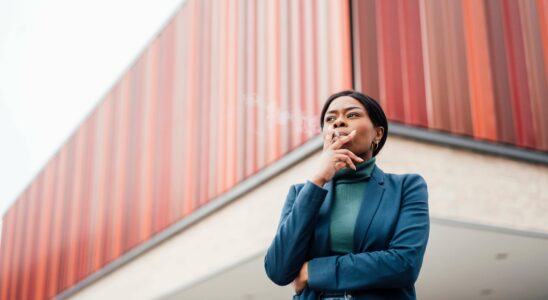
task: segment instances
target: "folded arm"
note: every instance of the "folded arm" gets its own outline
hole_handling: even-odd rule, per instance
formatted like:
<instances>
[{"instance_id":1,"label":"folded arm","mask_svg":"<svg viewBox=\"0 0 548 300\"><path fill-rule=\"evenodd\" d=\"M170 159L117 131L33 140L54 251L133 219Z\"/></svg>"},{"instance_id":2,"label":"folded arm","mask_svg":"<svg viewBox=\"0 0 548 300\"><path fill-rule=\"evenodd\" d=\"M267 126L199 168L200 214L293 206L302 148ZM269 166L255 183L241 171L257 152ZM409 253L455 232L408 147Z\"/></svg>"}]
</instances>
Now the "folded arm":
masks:
<instances>
[{"instance_id":1,"label":"folded arm","mask_svg":"<svg viewBox=\"0 0 548 300\"><path fill-rule=\"evenodd\" d=\"M286 285L292 282L298 274L302 265L305 261L313 234L319 210L326 196L327 191L308 181L297 194L294 185L290 190L287 196L282 212L276 235L267 251L264 262L266 272L269 278L275 283L279 285Z\"/></svg>"}]
</instances>

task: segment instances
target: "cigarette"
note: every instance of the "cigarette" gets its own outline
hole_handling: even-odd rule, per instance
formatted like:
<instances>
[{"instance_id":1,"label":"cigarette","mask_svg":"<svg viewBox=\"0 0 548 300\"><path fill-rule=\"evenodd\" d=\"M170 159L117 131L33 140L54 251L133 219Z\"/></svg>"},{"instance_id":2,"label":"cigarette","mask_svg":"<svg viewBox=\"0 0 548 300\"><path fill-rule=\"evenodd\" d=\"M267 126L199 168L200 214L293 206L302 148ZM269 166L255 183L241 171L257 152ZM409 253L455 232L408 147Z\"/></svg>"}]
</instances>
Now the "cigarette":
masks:
<instances>
[{"instance_id":1,"label":"cigarette","mask_svg":"<svg viewBox=\"0 0 548 300\"><path fill-rule=\"evenodd\" d=\"M333 138L338 137L340 137L340 133L338 131L334 131L334 132L333 136L334 134Z\"/></svg>"}]
</instances>

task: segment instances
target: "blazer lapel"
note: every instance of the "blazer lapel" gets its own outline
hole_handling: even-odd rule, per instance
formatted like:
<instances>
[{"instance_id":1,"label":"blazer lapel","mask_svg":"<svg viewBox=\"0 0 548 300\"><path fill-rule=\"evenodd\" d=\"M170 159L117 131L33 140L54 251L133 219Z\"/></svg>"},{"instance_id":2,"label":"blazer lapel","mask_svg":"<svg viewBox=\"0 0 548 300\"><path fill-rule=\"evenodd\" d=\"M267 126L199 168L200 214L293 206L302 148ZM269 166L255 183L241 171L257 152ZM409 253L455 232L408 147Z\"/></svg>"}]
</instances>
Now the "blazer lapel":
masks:
<instances>
[{"instance_id":1,"label":"blazer lapel","mask_svg":"<svg viewBox=\"0 0 548 300\"><path fill-rule=\"evenodd\" d=\"M356 253L363 249L365 244L367 234L373 218L376 213L382 198L385 188L383 187L384 179L384 173L376 165L365 190L362 202L356 223L356 226L354 232L354 252Z\"/></svg>"},{"instance_id":2,"label":"blazer lapel","mask_svg":"<svg viewBox=\"0 0 548 300\"><path fill-rule=\"evenodd\" d=\"M324 189L328 190L325 200L320 208L316 225L315 230L315 234L314 245L312 248L314 257L319 257L328 256L330 252L330 239L329 235L330 223L330 214L332 205L334 198L334 192L333 181L329 181L324 185Z\"/></svg>"}]
</instances>

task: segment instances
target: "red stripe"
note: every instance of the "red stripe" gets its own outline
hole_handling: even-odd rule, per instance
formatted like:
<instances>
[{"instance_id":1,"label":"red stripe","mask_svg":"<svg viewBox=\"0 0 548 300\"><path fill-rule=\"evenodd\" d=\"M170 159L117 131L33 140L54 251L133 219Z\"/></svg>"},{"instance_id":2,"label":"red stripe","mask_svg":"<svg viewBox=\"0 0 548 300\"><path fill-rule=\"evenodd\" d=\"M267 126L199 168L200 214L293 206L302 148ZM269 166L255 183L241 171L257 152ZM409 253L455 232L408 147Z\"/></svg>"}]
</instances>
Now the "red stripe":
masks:
<instances>
[{"instance_id":1,"label":"red stripe","mask_svg":"<svg viewBox=\"0 0 548 300\"><path fill-rule=\"evenodd\" d=\"M2 247L1 254L2 252L2 270L0 290L0 299L4 300L8 300L9 290L12 278L13 270L13 260L14 238L15 233L16 229L14 227L16 220L16 212L14 208L16 206L13 206L5 212L3 219Z\"/></svg>"},{"instance_id":2,"label":"red stripe","mask_svg":"<svg viewBox=\"0 0 548 300\"><path fill-rule=\"evenodd\" d=\"M403 79L403 86L405 106L405 115L406 123L423 127L428 127L428 122L426 108L426 101L424 75L422 52L422 43L420 23L419 0L410 0L403 2L400 6L401 19L400 26L403 56L402 54Z\"/></svg>"},{"instance_id":3,"label":"red stripe","mask_svg":"<svg viewBox=\"0 0 548 300\"><path fill-rule=\"evenodd\" d=\"M226 183L229 188L235 184L237 175L236 160L237 156L236 151L236 141L237 137L236 128L237 93L237 57L237 16L236 12L238 8L238 1L228 1L227 30L227 48L226 50L228 59L227 78L227 95L226 100L228 104L227 115L227 139L226 158L227 166ZM206 141L208 141L209 127L209 122L205 122L204 126L206 130L204 135ZM200 166L206 174L209 169L208 163L209 159L208 159ZM206 192L203 201L210 201ZM203 149L209 150L209 144L205 144ZM207 190L207 181L202 183ZM208 120L208 116L204 116L204 120ZM207 174L206 179L213 174ZM207 71L211 68L206 66ZM209 114L207 110L205 114ZM208 96L206 99L210 99ZM219 99L217 101L223 101ZM213 102L211 105L215 105ZM208 153L209 151L204 152Z\"/></svg>"},{"instance_id":4,"label":"red stripe","mask_svg":"<svg viewBox=\"0 0 548 300\"><path fill-rule=\"evenodd\" d=\"M107 225L108 221L107 216L108 209L107 208L108 201L107 196L111 192L107 190L110 179L108 176L109 156L112 140L110 136L111 131L109 125L111 105L110 96L107 96L99 107L98 112L98 128L99 134L97 143L99 144L97 156L98 161L97 164L99 169L96 174L97 178L96 202L97 202L95 225L96 231L94 238L94 247L92 261L92 271L98 270L104 263L106 259L106 243Z\"/></svg>"},{"instance_id":5,"label":"red stripe","mask_svg":"<svg viewBox=\"0 0 548 300\"><path fill-rule=\"evenodd\" d=\"M198 40L199 35L197 23L198 23L198 1L191 1L187 7L191 16L189 19L190 24L189 27L189 40L194 42L189 43L188 67L185 98L186 102L185 113L185 118L186 122L185 127L186 144L188 145L188 151L185 160L185 192L183 197L184 201L183 216L185 216L193 211L196 206L194 202L195 196L195 173L194 162L196 159L196 141L197 134L195 133L196 111L196 87L197 83L196 76L196 72L198 67L196 62L199 54L195 41Z\"/></svg>"},{"instance_id":6,"label":"red stripe","mask_svg":"<svg viewBox=\"0 0 548 300\"><path fill-rule=\"evenodd\" d=\"M171 134L172 120L171 115L173 96L173 87L172 83L173 79L174 31L174 22L169 23L160 39L161 50L160 79L160 96L158 100L159 106L158 113L158 134L159 140L158 145L160 146L158 150L158 167L159 173L157 177L160 180L157 182L158 190L156 221L155 233L168 226L169 216L171 180L171 176L169 169L171 162Z\"/></svg>"},{"instance_id":7,"label":"red stripe","mask_svg":"<svg viewBox=\"0 0 548 300\"><path fill-rule=\"evenodd\" d=\"M69 234L71 225L70 221L72 214L71 207L73 202L72 199L72 188L74 184L73 175L74 177L74 136L71 137L66 146L67 148L67 160L62 175L65 179L66 185L62 187L63 201L63 208L60 217L62 220L62 225L60 229L61 235L59 257L59 279L57 282L57 292L63 291L68 286L67 282L68 274L68 266L67 262L68 258L69 242Z\"/></svg>"},{"instance_id":8,"label":"red stripe","mask_svg":"<svg viewBox=\"0 0 548 300\"><path fill-rule=\"evenodd\" d=\"M507 50L505 46L504 30L501 30L504 26L502 6L502 2L498 1L485 1L486 9L487 30L489 45L489 55L491 63L491 73L493 77L493 95L495 102L494 104L496 113L497 125L497 135L500 141L515 144L516 142L516 130L514 118L512 111L512 104L506 54Z\"/></svg>"},{"instance_id":9,"label":"red stripe","mask_svg":"<svg viewBox=\"0 0 548 300\"><path fill-rule=\"evenodd\" d=\"M401 48L399 27L398 6L396 0L378 1L378 18L379 55L381 90L380 89L381 97L385 104L384 108L388 117L395 121L404 122L405 119L403 106L398 103L403 98L402 87L402 75L401 56L398 50Z\"/></svg>"},{"instance_id":10,"label":"red stripe","mask_svg":"<svg viewBox=\"0 0 548 300\"><path fill-rule=\"evenodd\" d=\"M255 49L257 49L257 40L256 28L257 26L255 1L247 1L246 14L246 39L247 43L246 48L246 55L247 61L245 90L243 94L246 105L246 134L245 132L246 146L245 152L246 160L245 177L251 176L257 168L256 159L255 143L256 139L256 133L254 129L256 126L257 87L256 89L256 67L257 61Z\"/></svg>"},{"instance_id":11,"label":"red stripe","mask_svg":"<svg viewBox=\"0 0 548 300\"><path fill-rule=\"evenodd\" d=\"M112 92L105 101L106 103L104 119L105 125L105 139L106 146L104 154L106 158L105 162L104 187L102 198L104 199L103 212L103 237L104 243L102 243L103 248L102 253L102 260L100 265L102 266L108 263L112 260L112 228L112 208L111 206L114 200L114 184L115 172L114 167L115 163L115 156L111 154L115 153L115 143L116 139L115 130L115 121L114 96Z\"/></svg>"},{"instance_id":12,"label":"red stripe","mask_svg":"<svg viewBox=\"0 0 548 300\"><path fill-rule=\"evenodd\" d=\"M40 249L38 263L35 286L36 294L36 299L42 299L47 297L46 292L47 285L48 263L52 255L51 251L52 227L52 217L54 213L54 200L53 196L54 188L54 177L56 169L57 155L48 164L44 172L44 183L42 187L42 195L44 204L41 210L41 220L40 224L38 249Z\"/></svg>"},{"instance_id":13,"label":"red stripe","mask_svg":"<svg viewBox=\"0 0 548 300\"><path fill-rule=\"evenodd\" d=\"M81 207L82 203L82 175L83 155L84 127L80 127L77 131L74 137L74 168L70 175L73 177L73 182L70 196L71 206L70 219L67 246L68 258L66 267L67 269L66 288L72 286L76 281L76 276L78 248L78 237L79 233L78 231L80 223L82 211Z\"/></svg>"},{"instance_id":14,"label":"red stripe","mask_svg":"<svg viewBox=\"0 0 548 300\"><path fill-rule=\"evenodd\" d=\"M209 132L210 128L209 125L211 118L210 114L211 106L215 101L221 101L226 102L226 99L213 99L211 89L212 77L218 75L211 72L211 56L214 51L219 51L219 49L213 49L208 45L208 41L211 41L212 31L212 10L215 5L212 5L211 1L204 1L203 28L203 38L201 39L200 50L201 63L199 67L201 76L200 95L198 112L199 116L197 130L199 134L193 146L198 147L197 155L198 167L197 166L195 177L200 178L197 180L198 188L198 197L197 201L199 206L208 201L209 183L209 142ZM227 51L226 47L221 47L221 54ZM226 114L225 110L222 115Z\"/></svg>"},{"instance_id":15,"label":"red stripe","mask_svg":"<svg viewBox=\"0 0 548 300\"><path fill-rule=\"evenodd\" d=\"M469 83L471 102L471 115L474 127L474 136L480 138L494 140L496 139L496 118L494 110L493 87L490 71L491 69L488 50L488 42L486 30L485 9L482 2L465 0L463 3L465 34L467 48Z\"/></svg>"},{"instance_id":16,"label":"red stripe","mask_svg":"<svg viewBox=\"0 0 548 300\"><path fill-rule=\"evenodd\" d=\"M10 284L8 296L8 299L17 299L17 286L20 281L19 275L21 268L21 251L23 248L22 242L23 244L24 239L19 237L23 236L24 212L25 214L24 205L24 200L25 194L24 191L16 201L13 207L14 213L16 214L15 227L15 234L13 256L13 261L12 259L13 266L12 271L10 274Z\"/></svg>"},{"instance_id":17,"label":"red stripe","mask_svg":"<svg viewBox=\"0 0 548 300\"><path fill-rule=\"evenodd\" d=\"M66 160L66 147L62 147L54 161L55 168L54 179L55 183L53 193L53 204L52 208L53 214L52 218L50 253L48 261L47 272L46 298L52 298L58 291L57 285L59 278L59 266L60 254L61 232L62 224L63 200L64 178L63 174Z\"/></svg>"},{"instance_id":18,"label":"red stripe","mask_svg":"<svg viewBox=\"0 0 548 300\"><path fill-rule=\"evenodd\" d=\"M359 82L356 82L356 89L360 90L366 94L376 99L383 105L385 100L380 98L379 67L378 65L379 61L377 47L378 42L377 33L377 25L376 0L355 0L352 2L353 8L353 21L355 25L353 34L354 38L354 44L357 45L354 54L354 58L359 57L359 64L354 71L355 77L361 79Z\"/></svg>"},{"instance_id":19,"label":"red stripe","mask_svg":"<svg viewBox=\"0 0 548 300\"><path fill-rule=\"evenodd\" d=\"M91 272L90 258L91 246L91 235L93 228L91 228L91 198L93 178L92 178L95 145L96 114L95 112L87 119L86 124L87 129L85 136L84 157L83 180L84 185L82 197L83 201L81 227L81 241L78 258L79 266L77 274L77 281L81 280Z\"/></svg>"},{"instance_id":20,"label":"red stripe","mask_svg":"<svg viewBox=\"0 0 548 300\"><path fill-rule=\"evenodd\" d=\"M34 262L33 248L35 250L34 241L34 235L36 227L36 214L38 210L37 190L40 180L39 175L37 178L30 186L27 202L28 210L29 208L28 215L25 221L25 232L24 234L25 244L23 252L24 254L23 258L21 294L21 299L27 299L29 296L29 287L31 286L32 276L36 272L33 270Z\"/></svg>"},{"instance_id":21,"label":"red stripe","mask_svg":"<svg viewBox=\"0 0 548 300\"><path fill-rule=\"evenodd\" d=\"M140 171L142 166L141 155L142 151L134 151L141 148L143 130L142 122L143 116L143 106L144 90L143 86L144 76L143 72L144 60L142 56L133 66L130 71L130 93L131 103L128 114L128 125L130 129L128 133L128 145L126 154L128 159L127 168L127 173L125 185L126 190L124 211L126 215L124 228L124 252L138 244L139 240L140 221L141 193L138 187L140 187Z\"/></svg>"},{"instance_id":22,"label":"red stripe","mask_svg":"<svg viewBox=\"0 0 548 300\"><path fill-rule=\"evenodd\" d=\"M531 122L532 118L531 110L529 102L530 97L528 87L527 89L528 75L525 66L525 61L523 45L523 39L520 26L519 9L516 1L503 1L503 10L505 23L504 29L506 40L506 47L508 51L507 62L509 66L510 74L510 83L515 124L517 131L517 142L519 146L534 147L536 143L535 138L535 133Z\"/></svg>"},{"instance_id":23,"label":"red stripe","mask_svg":"<svg viewBox=\"0 0 548 300\"><path fill-rule=\"evenodd\" d=\"M30 242L29 243L30 247L29 256L25 258L29 263L24 289L26 291L23 298L27 298L34 299L36 291L35 286L39 253L39 243L36 233L39 233L41 229L41 218L40 213L44 208L41 200L44 177L44 170L42 170L33 184L33 191L32 202L31 204L33 208L32 217L29 228L31 231L29 235Z\"/></svg>"}]
</instances>

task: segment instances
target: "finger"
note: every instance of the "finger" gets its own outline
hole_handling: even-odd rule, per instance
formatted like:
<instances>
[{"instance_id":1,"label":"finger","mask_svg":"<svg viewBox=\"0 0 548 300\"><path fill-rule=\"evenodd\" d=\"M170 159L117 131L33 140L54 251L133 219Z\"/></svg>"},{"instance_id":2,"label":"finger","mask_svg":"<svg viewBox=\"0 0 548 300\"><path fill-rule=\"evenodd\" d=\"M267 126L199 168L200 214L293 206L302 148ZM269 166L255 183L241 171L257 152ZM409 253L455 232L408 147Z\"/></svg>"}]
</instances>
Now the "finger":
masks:
<instances>
[{"instance_id":1,"label":"finger","mask_svg":"<svg viewBox=\"0 0 548 300\"><path fill-rule=\"evenodd\" d=\"M344 154L350 157L354 160L358 162L363 162L364 160L355 154L351 151L347 149L338 149L334 151L336 152L334 153L343 154Z\"/></svg>"},{"instance_id":2,"label":"finger","mask_svg":"<svg viewBox=\"0 0 548 300\"><path fill-rule=\"evenodd\" d=\"M331 145L331 149L335 150L340 148L343 145L353 139L356 133L356 130L353 130L349 135L345 136L342 137L338 139Z\"/></svg>"},{"instance_id":3,"label":"finger","mask_svg":"<svg viewBox=\"0 0 548 300\"><path fill-rule=\"evenodd\" d=\"M334 130L332 129L328 129L324 135L324 149L328 148L333 142L333 138Z\"/></svg>"},{"instance_id":4,"label":"finger","mask_svg":"<svg viewBox=\"0 0 548 300\"><path fill-rule=\"evenodd\" d=\"M335 168L337 171L346 167L346 163L342 162L338 162L335 164Z\"/></svg>"},{"instance_id":5,"label":"finger","mask_svg":"<svg viewBox=\"0 0 548 300\"><path fill-rule=\"evenodd\" d=\"M350 158L350 157L344 154L336 154L338 155L334 155L334 159L335 158L337 162L341 162L345 163L348 167L354 170L356 170L356 168L354 164Z\"/></svg>"},{"instance_id":6,"label":"finger","mask_svg":"<svg viewBox=\"0 0 548 300\"><path fill-rule=\"evenodd\" d=\"M356 169L356 167L353 162L350 158L350 157L347 156L346 161L348 166L355 171Z\"/></svg>"}]
</instances>

